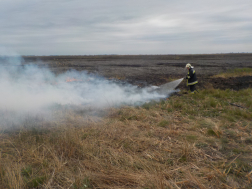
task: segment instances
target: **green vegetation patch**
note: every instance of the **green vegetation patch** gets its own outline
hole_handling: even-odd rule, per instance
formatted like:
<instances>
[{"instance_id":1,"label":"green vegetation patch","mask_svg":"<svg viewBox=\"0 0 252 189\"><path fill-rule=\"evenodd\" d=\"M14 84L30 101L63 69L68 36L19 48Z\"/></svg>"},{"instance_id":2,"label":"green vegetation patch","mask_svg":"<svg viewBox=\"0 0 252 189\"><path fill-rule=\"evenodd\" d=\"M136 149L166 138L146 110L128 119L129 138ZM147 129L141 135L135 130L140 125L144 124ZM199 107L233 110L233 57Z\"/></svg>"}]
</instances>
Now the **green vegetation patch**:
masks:
<instances>
[{"instance_id":1,"label":"green vegetation patch","mask_svg":"<svg viewBox=\"0 0 252 189\"><path fill-rule=\"evenodd\" d=\"M203 148L208 147L208 144L200 142L198 143L197 143L194 145L198 148Z\"/></svg>"},{"instance_id":2,"label":"green vegetation patch","mask_svg":"<svg viewBox=\"0 0 252 189\"><path fill-rule=\"evenodd\" d=\"M198 136L192 135L187 135L186 138L189 142L195 142L198 138Z\"/></svg>"},{"instance_id":3,"label":"green vegetation patch","mask_svg":"<svg viewBox=\"0 0 252 189\"><path fill-rule=\"evenodd\" d=\"M39 176L37 177L36 177L31 180L27 183L28 188L36 188L43 185L46 180L46 176Z\"/></svg>"},{"instance_id":4,"label":"green vegetation patch","mask_svg":"<svg viewBox=\"0 0 252 189\"><path fill-rule=\"evenodd\" d=\"M21 172L22 176L27 177L25 178L30 178L32 174L32 167L31 166L27 166L27 167L22 169Z\"/></svg>"},{"instance_id":5,"label":"green vegetation patch","mask_svg":"<svg viewBox=\"0 0 252 189\"><path fill-rule=\"evenodd\" d=\"M225 72L226 73L221 73L213 77L224 77L222 78L231 77L248 76L251 76L252 74L252 68L237 68L233 69L230 69Z\"/></svg>"},{"instance_id":6,"label":"green vegetation patch","mask_svg":"<svg viewBox=\"0 0 252 189\"><path fill-rule=\"evenodd\" d=\"M207 132L208 135L213 136L219 137L219 133L215 131L212 129L208 129Z\"/></svg>"},{"instance_id":7,"label":"green vegetation patch","mask_svg":"<svg viewBox=\"0 0 252 189\"><path fill-rule=\"evenodd\" d=\"M163 127L167 127L170 123L170 122L166 120L162 120L162 121L158 123L158 126Z\"/></svg>"}]
</instances>

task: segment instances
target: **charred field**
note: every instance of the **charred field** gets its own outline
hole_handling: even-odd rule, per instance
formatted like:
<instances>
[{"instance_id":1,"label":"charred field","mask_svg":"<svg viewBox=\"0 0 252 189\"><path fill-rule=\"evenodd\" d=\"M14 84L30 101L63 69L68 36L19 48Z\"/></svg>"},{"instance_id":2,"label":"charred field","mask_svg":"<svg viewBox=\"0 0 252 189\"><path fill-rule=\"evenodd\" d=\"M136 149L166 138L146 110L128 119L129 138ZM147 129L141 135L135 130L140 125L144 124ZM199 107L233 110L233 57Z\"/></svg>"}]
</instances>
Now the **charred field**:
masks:
<instances>
[{"instance_id":1,"label":"charred field","mask_svg":"<svg viewBox=\"0 0 252 189\"><path fill-rule=\"evenodd\" d=\"M56 73L61 73L70 69L74 69L80 71L84 70L96 74L103 76L106 78L113 78L126 81L132 84L141 86L152 85L160 85L172 80L184 77L187 73L184 68L189 61L196 69L199 82L199 88L204 88L210 84L215 88L226 89L232 89L236 90L251 87L252 76L239 77L225 78L212 78L212 76L237 68L252 68L252 54L244 53L235 54L231 53L232 54L225 54L179 55L110 55L88 56L24 56L24 63L34 63L44 66L44 65L49 66L52 71ZM185 85L183 83L178 87L184 89Z\"/></svg>"},{"instance_id":2,"label":"charred field","mask_svg":"<svg viewBox=\"0 0 252 189\"><path fill-rule=\"evenodd\" d=\"M23 57L23 64L36 64L42 67L48 67L57 75L73 69L103 76L108 79L119 80L143 87L153 85L160 85L186 76L185 64L189 62L195 67L199 82L198 88L199 92L192 95L187 93L188 89L183 81L178 87L181 91L165 99L136 106L111 107L104 109L99 109L99 114L90 114L91 109L54 109L53 114L57 115L57 119L49 120L31 117L27 117L24 122L20 122L18 129L0 129L0 188L48 188L69 188L73 189L98 188L110 188L169 189L178 188L182 189L193 188L198 189L219 188L228 189L242 188L247 189L252 188L252 54L218 54L214 55L145 55L133 56L111 55L97 56L29 56Z\"/></svg>"}]
</instances>

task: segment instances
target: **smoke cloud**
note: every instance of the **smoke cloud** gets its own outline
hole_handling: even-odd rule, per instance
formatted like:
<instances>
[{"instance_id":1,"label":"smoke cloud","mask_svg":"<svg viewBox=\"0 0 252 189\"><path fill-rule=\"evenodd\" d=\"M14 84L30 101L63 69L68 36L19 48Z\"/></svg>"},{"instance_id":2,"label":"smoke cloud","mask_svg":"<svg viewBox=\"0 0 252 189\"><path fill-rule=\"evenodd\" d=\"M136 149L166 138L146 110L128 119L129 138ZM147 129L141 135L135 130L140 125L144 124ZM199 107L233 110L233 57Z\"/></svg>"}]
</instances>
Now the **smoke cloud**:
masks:
<instances>
[{"instance_id":1,"label":"smoke cloud","mask_svg":"<svg viewBox=\"0 0 252 189\"><path fill-rule=\"evenodd\" d=\"M0 54L0 86L1 92L0 105L1 121L8 119L8 121L13 120L15 116L27 115L31 116L47 114L56 106L78 106L82 108L105 108L126 105L141 105L147 101L160 99L167 96L156 92L150 91L150 88L146 88L140 89L136 86L128 84L123 84L117 81L109 80L99 76L90 74L84 71L80 72L74 70L70 70L62 74L56 76L50 69L45 67L41 68L35 64L23 64L24 60L16 54L5 51ZM2 54L8 54L7 56Z\"/></svg>"}]
</instances>

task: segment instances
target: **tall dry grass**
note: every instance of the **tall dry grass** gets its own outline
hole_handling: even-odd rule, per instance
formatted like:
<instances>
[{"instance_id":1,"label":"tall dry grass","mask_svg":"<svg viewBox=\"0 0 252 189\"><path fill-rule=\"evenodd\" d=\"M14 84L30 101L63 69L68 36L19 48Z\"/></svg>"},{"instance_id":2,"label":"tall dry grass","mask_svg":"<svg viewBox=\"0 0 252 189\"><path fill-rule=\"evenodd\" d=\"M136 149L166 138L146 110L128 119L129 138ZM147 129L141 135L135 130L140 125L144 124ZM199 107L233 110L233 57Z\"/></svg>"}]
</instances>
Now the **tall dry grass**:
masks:
<instances>
[{"instance_id":1,"label":"tall dry grass","mask_svg":"<svg viewBox=\"0 0 252 189\"><path fill-rule=\"evenodd\" d=\"M140 107L125 107L118 109L105 110L107 115L103 118L92 116L86 116L85 112L68 111L59 121L45 122L41 121L40 127L25 127L12 131L2 130L0 137L0 188L71 188L75 189L94 188L158 188L162 189L171 188L251 188L252 184L252 124L251 101L252 93L251 89L239 91L227 91L208 89L194 95L175 96L157 103L147 103ZM245 107L241 108L229 104L229 102L235 103Z\"/></svg>"}]
</instances>

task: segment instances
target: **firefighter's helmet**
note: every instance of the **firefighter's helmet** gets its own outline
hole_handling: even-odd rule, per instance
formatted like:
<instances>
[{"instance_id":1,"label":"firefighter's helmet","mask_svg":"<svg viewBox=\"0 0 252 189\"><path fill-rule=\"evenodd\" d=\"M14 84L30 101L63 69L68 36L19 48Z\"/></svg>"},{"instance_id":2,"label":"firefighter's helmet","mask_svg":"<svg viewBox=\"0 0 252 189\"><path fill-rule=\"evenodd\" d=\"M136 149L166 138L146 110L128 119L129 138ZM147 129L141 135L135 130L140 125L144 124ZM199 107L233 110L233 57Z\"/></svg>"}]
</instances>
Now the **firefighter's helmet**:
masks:
<instances>
[{"instance_id":1,"label":"firefighter's helmet","mask_svg":"<svg viewBox=\"0 0 252 189\"><path fill-rule=\"evenodd\" d=\"M191 68L192 67L190 63L187 63L186 66L186 68Z\"/></svg>"}]
</instances>

